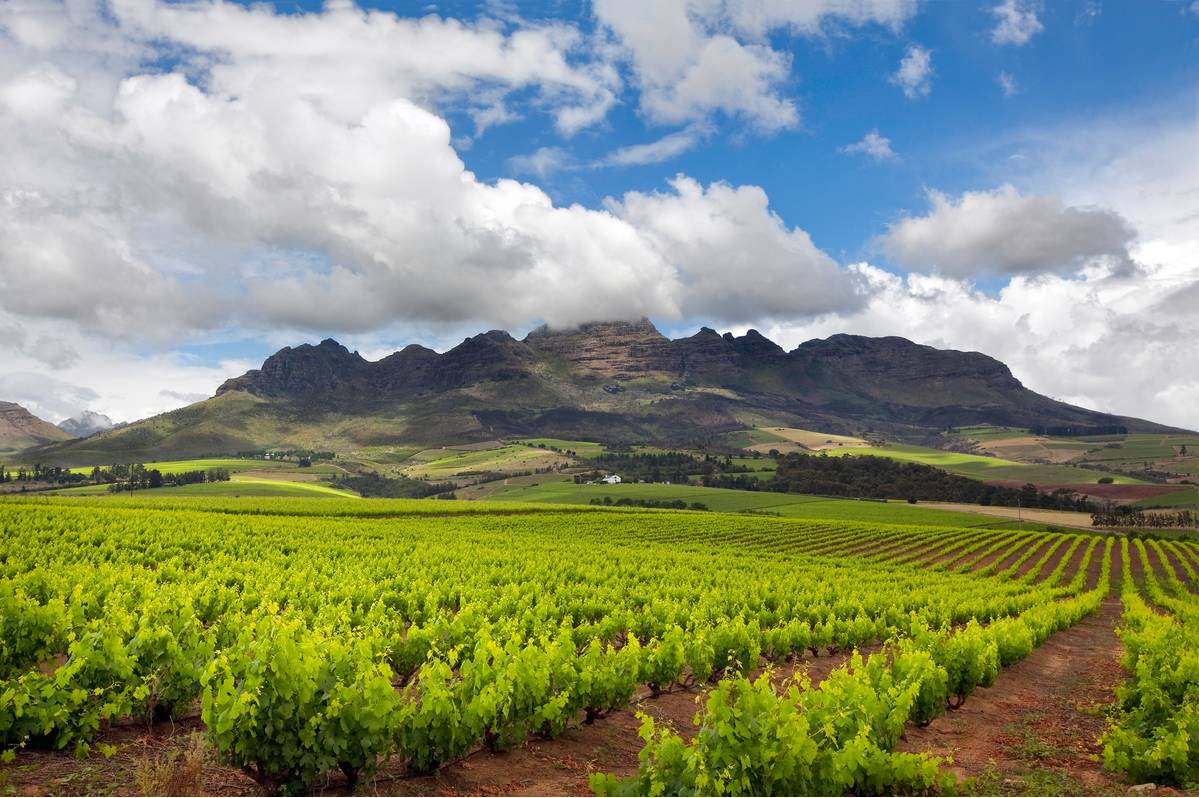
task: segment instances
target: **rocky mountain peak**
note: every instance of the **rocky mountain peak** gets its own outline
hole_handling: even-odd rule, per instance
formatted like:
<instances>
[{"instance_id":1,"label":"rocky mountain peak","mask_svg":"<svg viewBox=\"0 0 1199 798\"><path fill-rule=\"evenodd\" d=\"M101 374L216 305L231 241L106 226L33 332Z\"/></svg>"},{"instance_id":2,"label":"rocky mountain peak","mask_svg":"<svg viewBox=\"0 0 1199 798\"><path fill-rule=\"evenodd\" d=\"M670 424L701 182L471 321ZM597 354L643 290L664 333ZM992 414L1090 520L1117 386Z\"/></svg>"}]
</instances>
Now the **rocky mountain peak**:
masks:
<instances>
[{"instance_id":1,"label":"rocky mountain peak","mask_svg":"<svg viewBox=\"0 0 1199 798\"><path fill-rule=\"evenodd\" d=\"M295 347L285 347L266 359L261 368L225 382L217 390L217 395L233 390L244 390L263 396L288 396L326 394L353 382L369 365L357 352L352 352L330 337L317 345L305 344Z\"/></svg>"},{"instance_id":2,"label":"rocky mountain peak","mask_svg":"<svg viewBox=\"0 0 1199 798\"><path fill-rule=\"evenodd\" d=\"M104 414L89 410L85 410L77 416L58 423L59 428L74 437L87 437L98 432L109 430L114 427L114 422Z\"/></svg>"}]
</instances>

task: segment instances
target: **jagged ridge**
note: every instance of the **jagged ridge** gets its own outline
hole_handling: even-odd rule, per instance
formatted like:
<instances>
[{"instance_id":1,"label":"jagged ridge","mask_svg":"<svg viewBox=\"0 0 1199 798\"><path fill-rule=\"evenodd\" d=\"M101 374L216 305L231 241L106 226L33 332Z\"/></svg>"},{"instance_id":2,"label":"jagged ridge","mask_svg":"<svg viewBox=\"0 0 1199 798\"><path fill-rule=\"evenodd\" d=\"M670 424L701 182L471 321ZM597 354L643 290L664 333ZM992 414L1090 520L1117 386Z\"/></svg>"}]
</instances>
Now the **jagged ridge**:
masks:
<instances>
[{"instance_id":1,"label":"jagged ridge","mask_svg":"<svg viewBox=\"0 0 1199 798\"><path fill-rule=\"evenodd\" d=\"M520 340L499 329L473 336L442 354L414 344L372 363L333 340L281 349L256 369L222 383L213 399L77 443L50 447L45 456L107 457L115 448L130 456L207 454L279 445L338 447L402 443L436 445L532 434L597 440L691 445L711 443L722 432L743 428L747 419L835 432L879 431L901 439L919 440L944 427L983 423L1028 427L1036 424L1126 426L1133 431L1170 431L1151 422L1100 413L1051 400L1025 388L1003 363L981 353L940 350L903 339L840 335L808 341L788 352L752 329L740 337L706 328L689 337L670 340L645 319L635 322L598 322L564 330L539 328Z\"/></svg>"}]
</instances>

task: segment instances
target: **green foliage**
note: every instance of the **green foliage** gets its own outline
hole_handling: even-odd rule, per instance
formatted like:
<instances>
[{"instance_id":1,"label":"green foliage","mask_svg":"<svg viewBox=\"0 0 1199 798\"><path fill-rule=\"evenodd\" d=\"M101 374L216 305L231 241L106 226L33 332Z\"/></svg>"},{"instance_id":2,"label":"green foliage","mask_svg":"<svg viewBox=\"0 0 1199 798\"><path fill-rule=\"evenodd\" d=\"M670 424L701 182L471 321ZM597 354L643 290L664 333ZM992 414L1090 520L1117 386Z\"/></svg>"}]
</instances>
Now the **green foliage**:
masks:
<instances>
[{"instance_id":1,"label":"green foliage","mask_svg":"<svg viewBox=\"0 0 1199 798\"><path fill-rule=\"evenodd\" d=\"M251 774L268 790L305 791L338 769L352 782L392 756L413 772L429 772L482 746L510 749L533 735L553 736L628 704L642 684L659 690L718 678L706 711L709 734L694 746L653 729L644 777L664 791L826 790L866 792L940 788L935 762L893 753L905 721L927 721L1053 632L1095 608L1098 599L1076 575L1069 584L1020 582L890 561L877 549L973 545L990 533L940 527L790 521L727 515L697 516L685 513L478 505L462 509L429 502L79 500L0 502L0 748L71 747L86 755L106 722L161 717L199 700L216 755ZM782 698L747 674L798 654L850 648L890 640L883 652L834 672L817 690L799 682ZM796 735L772 742L762 728ZM624 789L600 778L603 789Z\"/></svg>"},{"instance_id":2,"label":"green foliage","mask_svg":"<svg viewBox=\"0 0 1199 798\"><path fill-rule=\"evenodd\" d=\"M1182 787L1199 782L1199 599L1179 582L1172 569L1165 569L1170 590L1163 589L1151 569L1146 569L1145 589L1153 602L1171 612L1161 615L1146 604L1132 579L1128 540L1122 540L1124 571L1122 597L1125 612L1119 634L1126 648L1122 664L1132 676L1117 690L1118 712L1103 740L1105 764L1139 782L1150 781ZM1138 539L1135 544L1142 562L1146 562L1146 545ZM1163 549L1154 542L1160 557Z\"/></svg>"},{"instance_id":3,"label":"green foliage","mask_svg":"<svg viewBox=\"0 0 1199 798\"><path fill-rule=\"evenodd\" d=\"M366 640L326 638L310 633L299 619L265 617L242 628L235 642L210 663L201 680L205 688L202 716L223 761L242 768L266 788L305 791L321 775L337 766L355 784L360 774L372 774L380 757L393 750L401 699L391 686L391 673Z\"/></svg>"}]
</instances>

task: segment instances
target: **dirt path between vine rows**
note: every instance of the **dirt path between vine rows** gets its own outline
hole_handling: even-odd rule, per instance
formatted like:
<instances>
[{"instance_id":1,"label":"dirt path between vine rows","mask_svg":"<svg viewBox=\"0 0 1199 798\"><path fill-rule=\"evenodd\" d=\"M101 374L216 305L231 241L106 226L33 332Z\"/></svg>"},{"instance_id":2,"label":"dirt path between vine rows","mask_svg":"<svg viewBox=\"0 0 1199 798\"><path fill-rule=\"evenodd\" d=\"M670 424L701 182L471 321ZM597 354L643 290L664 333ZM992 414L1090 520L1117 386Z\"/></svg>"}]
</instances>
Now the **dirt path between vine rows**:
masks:
<instances>
[{"instance_id":1,"label":"dirt path between vine rows","mask_svg":"<svg viewBox=\"0 0 1199 798\"><path fill-rule=\"evenodd\" d=\"M1114 631L1121 614L1121 602L1113 594L1094 615L1054 635L1023 660L1002 671L993 687L976 689L962 708L944 714L924 729L910 725L898 749L953 759L948 768L962 778L975 778L981 794L1126 794L1129 785L1102 767L1102 749L1097 741L1108 726L1104 711L1114 699L1115 688L1127 677L1118 662L1123 648Z\"/></svg>"}]
</instances>

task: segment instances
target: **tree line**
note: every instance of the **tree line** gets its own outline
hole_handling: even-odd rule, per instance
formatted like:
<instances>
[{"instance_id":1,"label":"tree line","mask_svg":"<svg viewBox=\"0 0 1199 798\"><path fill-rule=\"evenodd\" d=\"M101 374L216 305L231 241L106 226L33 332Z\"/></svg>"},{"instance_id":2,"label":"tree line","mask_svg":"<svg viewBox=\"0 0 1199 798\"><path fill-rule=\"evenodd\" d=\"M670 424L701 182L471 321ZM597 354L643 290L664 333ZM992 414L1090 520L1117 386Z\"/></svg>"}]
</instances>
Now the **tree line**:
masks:
<instances>
[{"instance_id":1,"label":"tree line","mask_svg":"<svg viewBox=\"0 0 1199 798\"><path fill-rule=\"evenodd\" d=\"M1150 512L1127 506L1110 506L1092 513L1092 525L1099 527L1115 527L1153 529L1158 528L1186 528L1196 525L1196 515L1190 510L1184 510L1168 512L1158 511Z\"/></svg>"},{"instance_id":2,"label":"tree line","mask_svg":"<svg viewBox=\"0 0 1199 798\"><path fill-rule=\"evenodd\" d=\"M350 476L342 476L331 483L334 487L351 490L366 498L424 498L439 494L446 494L450 497L459 486L454 482L432 483L406 477L402 475L392 477L384 476L374 471Z\"/></svg>"},{"instance_id":3,"label":"tree line","mask_svg":"<svg viewBox=\"0 0 1199 798\"><path fill-rule=\"evenodd\" d=\"M701 479L704 486L856 498L921 500L1092 512L1102 509L1082 496L1066 489L1043 493L1030 483L1019 489L990 485L981 481L953 474L931 466L866 455L847 457L791 453L777 457L776 473L766 481L739 475L714 475Z\"/></svg>"},{"instance_id":4,"label":"tree line","mask_svg":"<svg viewBox=\"0 0 1199 798\"><path fill-rule=\"evenodd\" d=\"M75 473L69 468L36 464L30 467L22 466L17 467L16 471L11 471L6 464L0 464L0 484L7 483L52 483L58 485L84 484L88 479L87 474Z\"/></svg>"},{"instance_id":5,"label":"tree line","mask_svg":"<svg viewBox=\"0 0 1199 798\"><path fill-rule=\"evenodd\" d=\"M1128 431L1127 427L1122 425L1033 425L1029 430L1031 434L1064 437L1096 436L1111 435L1126 435Z\"/></svg>"},{"instance_id":6,"label":"tree line","mask_svg":"<svg viewBox=\"0 0 1199 798\"><path fill-rule=\"evenodd\" d=\"M223 468L199 469L179 472L165 473L156 468L147 469L144 464L136 463L127 465L113 465L107 469L93 468L92 477L95 484L107 483L109 492L130 492L141 490L197 484L229 481L231 477L230 470Z\"/></svg>"}]
</instances>

